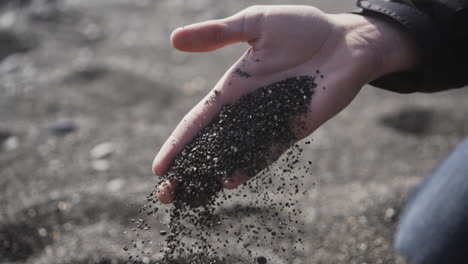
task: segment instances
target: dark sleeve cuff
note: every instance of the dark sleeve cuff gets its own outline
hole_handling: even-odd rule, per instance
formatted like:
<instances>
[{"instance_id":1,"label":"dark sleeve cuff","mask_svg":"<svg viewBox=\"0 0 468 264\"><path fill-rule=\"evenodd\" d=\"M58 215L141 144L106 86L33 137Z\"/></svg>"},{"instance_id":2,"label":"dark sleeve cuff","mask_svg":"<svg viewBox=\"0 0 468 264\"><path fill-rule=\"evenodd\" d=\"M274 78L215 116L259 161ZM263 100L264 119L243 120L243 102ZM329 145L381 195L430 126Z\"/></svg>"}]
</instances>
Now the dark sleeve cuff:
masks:
<instances>
[{"instance_id":1,"label":"dark sleeve cuff","mask_svg":"<svg viewBox=\"0 0 468 264\"><path fill-rule=\"evenodd\" d=\"M358 0L357 5L360 8L352 13L354 13L366 16L380 17L401 27L409 33L421 50L421 62L419 67L415 70L411 72L402 72L389 74L371 82L371 85L388 90L400 93L425 92L431 92L444 89L435 87L428 77L432 75L434 70L431 66L434 62L431 62L434 58L428 54L434 54L439 48L442 37L442 31L437 23L434 22L431 17L417 8L409 1L402 0L398 1L372 0Z\"/></svg>"}]
</instances>

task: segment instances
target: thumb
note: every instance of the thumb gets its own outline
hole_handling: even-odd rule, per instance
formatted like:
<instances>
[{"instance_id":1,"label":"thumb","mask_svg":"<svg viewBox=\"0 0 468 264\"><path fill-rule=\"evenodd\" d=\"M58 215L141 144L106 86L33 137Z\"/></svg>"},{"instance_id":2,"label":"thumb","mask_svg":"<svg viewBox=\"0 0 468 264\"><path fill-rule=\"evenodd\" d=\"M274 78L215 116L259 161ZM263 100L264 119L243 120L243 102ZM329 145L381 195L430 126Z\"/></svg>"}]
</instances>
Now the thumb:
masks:
<instances>
[{"instance_id":1,"label":"thumb","mask_svg":"<svg viewBox=\"0 0 468 264\"><path fill-rule=\"evenodd\" d=\"M251 17L247 16L246 12L241 12L233 16L224 19L208 21L194 24L174 30L171 35L171 44L177 49L188 52L205 52L212 51L237 42L249 42L254 40L257 38L258 24L253 22Z\"/></svg>"}]
</instances>

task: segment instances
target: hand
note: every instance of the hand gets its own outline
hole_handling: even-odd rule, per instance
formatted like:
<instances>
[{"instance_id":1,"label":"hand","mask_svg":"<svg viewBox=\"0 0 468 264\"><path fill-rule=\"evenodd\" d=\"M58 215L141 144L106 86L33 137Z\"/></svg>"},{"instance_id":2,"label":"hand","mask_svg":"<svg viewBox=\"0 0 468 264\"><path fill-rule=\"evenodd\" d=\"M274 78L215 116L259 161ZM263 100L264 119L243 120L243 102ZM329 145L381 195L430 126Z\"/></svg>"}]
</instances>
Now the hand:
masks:
<instances>
[{"instance_id":1,"label":"hand","mask_svg":"<svg viewBox=\"0 0 468 264\"><path fill-rule=\"evenodd\" d=\"M251 92L255 89L292 76L318 76L318 84L310 104L310 112L307 116L305 130L294 131L299 139L308 135L348 105L363 85L378 77L391 72L408 70L415 65L417 59L414 45L402 31L386 22L353 14L343 14L331 15L309 6L255 6L244 10L233 16L223 19L204 22L177 29L172 33L171 40L174 47L182 51L193 52L209 52L237 42L247 42L250 46L237 62L225 73L210 93L187 114L164 144L153 162L153 172L160 176L164 175L170 166L173 159L184 147L220 110L223 105L233 103L243 95ZM171 203L175 184L168 182L159 187L159 199L164 203ZM234 188L249 179L246 175L236 175L224 183L224 188ZM251 76L248 78L239 76L238 69ZM215 92L219 93L216 100L209 100Z\"/></svg>"}]
</instances>

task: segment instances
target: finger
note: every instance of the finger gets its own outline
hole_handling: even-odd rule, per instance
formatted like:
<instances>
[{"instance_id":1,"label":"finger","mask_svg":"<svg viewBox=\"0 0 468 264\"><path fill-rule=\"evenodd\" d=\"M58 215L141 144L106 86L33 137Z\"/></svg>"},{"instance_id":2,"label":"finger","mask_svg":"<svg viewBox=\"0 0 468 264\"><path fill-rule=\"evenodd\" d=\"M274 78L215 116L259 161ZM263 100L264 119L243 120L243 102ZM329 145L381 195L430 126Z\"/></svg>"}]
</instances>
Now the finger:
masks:
<instances>
[{"instance_id":1,"label":"finger","mask_svg":"<svg viewBox=\"0 0 468 264\"><path fill-rule=\"evenodd\" d=\"M238 170L235 172L228 178L223 181L223 187L227 189L234 189L251 179L251 177L247 174L244 172L240 170Z\"/></svg>"},{"instance_id":2,"label":"finger","mask_svg":"<svg viewBox=\"0 0 468 264\"><path fill-rule=\"evenodd\" d=\"M256 16L249 15L249 12L241 12L233 16L224 19L207 21L205 22L194 24L174 30L171 36L171 42L174 47L182 51L193 52L203 52L212 51L237 42L247 42L252 41L258 37L258 23L253 23Z\"/></svg>"},{"instance_id":3,"label":"finger","mask_svg":"<svg viewBox=\"0 0 468 264\"><path fill-rule=\"evenodd\" d=\"M175 190L176 186L174 183L167 181L158 186L158 190L157 195L158 193L158 198L162 203L167 204L171 203L173 201L174 197Z\"/></svg>"},{"instance_id":4,"label":"finger","mask_svg":"<svg viewBox=\"0 0 468 264\"><path fill-rule=\"evenodd\" d=\"M158 176L163 176L169 167L175 155L179 153L182 149L198 132L201 128L205 126L220 109L222 107L222 103L220 99L212 100L212 93L209 93L206 97L195 106L181 121L163 145L153 161L153 173Z\"/></svg>"},{"instance_id":5,"label":"finger","mask_svg":"<svg viewBox=\"0 0 468 264\"><path fill-rule=\"evenodd\" d=\"M258 172L264 169L269 166L277 160L294 142L290 142L292 143L286 145L282 145L274 144L269 147L269 151L265 154L264 158L265 159L258 163L256 168ZM247 173L245 170L238 169L230 176L223 181L223 187L227 189L234 189L248 181L254 177L255 175Z\"/></svg>"}]
</instances>

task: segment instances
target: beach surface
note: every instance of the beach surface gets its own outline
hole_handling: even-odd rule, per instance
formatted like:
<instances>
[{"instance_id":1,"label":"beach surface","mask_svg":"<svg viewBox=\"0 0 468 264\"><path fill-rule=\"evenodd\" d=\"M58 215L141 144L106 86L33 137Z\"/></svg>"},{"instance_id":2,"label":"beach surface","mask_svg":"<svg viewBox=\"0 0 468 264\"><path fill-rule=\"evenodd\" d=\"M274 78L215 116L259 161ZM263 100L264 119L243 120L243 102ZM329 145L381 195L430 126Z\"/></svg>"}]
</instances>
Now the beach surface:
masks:
<instances>
[{"instance_id":1,"label":"beach surface","mask_svg":"<svg viewBox=\"0 0 468 264\"><path fill-rule=\"evenodd\" d=\"M157 181L151 173L151 163L160 146L187 111L210 90L223 73L246 50L247 44L238 44L212 53L190 54L177 51L170 46L169 37L172 30L186 24L229 16L253 4L285 4L277 0L265 1L201 0L56 0L11 0L0 3L0 263L98 264L127 263L128 254L122 249L129 245L133 235L131 219L138 218L138 212ZM406 263L393 249L393 237L401 211L409 194L468 134L468 90L462 89L434 94L398 95L366 85L351 105L308 138L312 143L303 146L302 164L312 161L309 175L303 179L307 194L300 197L298 205L303 212L299 221L305 232L300 235L304 249L292 260L294 264L329 264L333 263L364 264ZM286 3L314 5L328 12L352 11L354 1L307 1L291 0ZM163 238L158 231L165 229L163 223L155 223L147 234L152 242L145 250L156 253ZM287 263L282 254L268 247L257 247L254 251L268 258L270 263ZM295 244L299 237L288 237L274 242L278 244ZM244 206L248 202L233 198L228 206ZM154 263L153 254L148 254L140 263ZM233 221L251 221L238 215ZM285 198L279 194L272 199L277 202ZM165 221L163 210L159 216Z\"/></svg>"}]
</instances>

